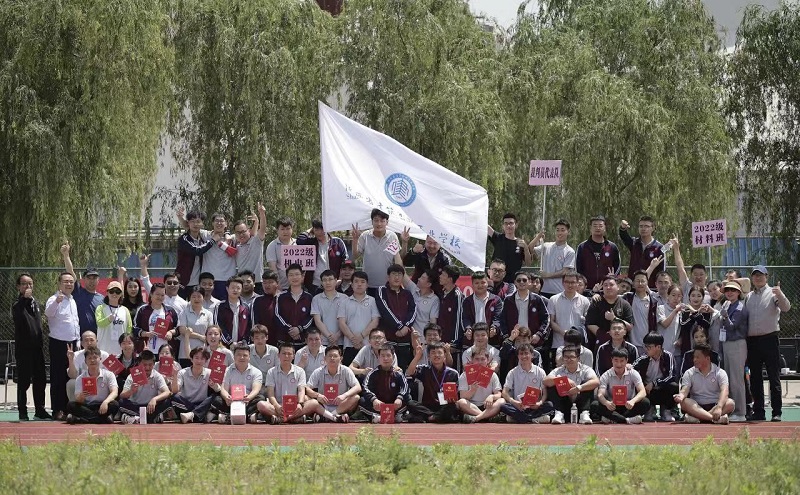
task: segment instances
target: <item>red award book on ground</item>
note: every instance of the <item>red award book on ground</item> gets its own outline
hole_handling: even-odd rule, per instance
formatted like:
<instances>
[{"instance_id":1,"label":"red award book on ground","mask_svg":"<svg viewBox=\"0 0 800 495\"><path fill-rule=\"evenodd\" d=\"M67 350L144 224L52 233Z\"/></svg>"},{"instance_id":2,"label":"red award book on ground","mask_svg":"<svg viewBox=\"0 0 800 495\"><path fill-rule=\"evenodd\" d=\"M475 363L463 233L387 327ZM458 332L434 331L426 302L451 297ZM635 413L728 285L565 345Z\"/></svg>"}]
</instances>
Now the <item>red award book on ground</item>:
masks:
<instances>
[{"instance_id":1,"label":"red award book on ground","mask_svg":"<svg viewBox=\"0 0 800 495\"><path fill-rule=\"evenodd\" d=\"M82 377L82 391L88 395L97 395L97 377Z\"/></svg>"},{"instance_id":2,"label":"red award book on ground","mask_svg":"<svg viewBox=\"0 0 800 495\"><path fill-rule=\"evenodd\" d=\"M628 395L627 386L621 385L616 386L612 386L612 401L614 405L619 406L623 406L626 404Z\"/></svg>"},{"instance_id":3,"label":"red award book on ground","mask_svg":"<svg viewBox=\"0 0 800 495\"><path fill-rule=\"evenodd\" d=\"M145 386L148 382L148 377L142 365L138 365L130 368L130 375L132 378L132 382L140 386Z\"/></svg>"},{"instance_id":4,"label":"red award book on ground","mask_svg":"<svg viewBox=\"0 0 800 495\"><path fill-rule=\"evenodd\" d=\"M109 355L102 363L105 368L109 371L117 375L126 369L121 361L114 355Z\"/></svg>"},{"instance_id":5,"label":"red award book on ground","mask_svg":"<svg viewBox=\"0 0 800 495\"><path fill-rule=\"evenodd\" d=\"M489 387L493 373L494 373L490 368L481 366L478 373L477 381L479 386L485 388Z\"/></svg>"},{"instance_id":6,"label":"red award book on ground","mask_svg":"<svg viewBox=\"0 0 800 495\"><path fill-rule=\"evenodd\" d=\"M391 424L395 423L395 417L396 405L393 403L389 404L382 404L380 407L380 423L385 424Z\"/></svg>"},{"instance_id":7,"label":"red award book on ground","mask_svg":"<svg viewBox=\"0 0 800 495\"><path fill-rule=\"evenodd\" d=\"M298 395L283 395L282 401L283 417L284 421L288 421L288 419L296 410L298 406Z\"/></svg>"},{"instance_id":8,"label":"red award book on ground","mask_svg":"<svg viewBox=\"0 0 800 495\"><path fill-rule=\"evenodd\" d=\"M212 364L210 368L211 372L209 378L209 382L217 384L222 384L224 377L226 369L225 364L221 364L215 363L217 364Z\"/></svg>"},{"instance_id":9,"label":"red award book on ground","mask_svg":"<svg viewBox=\"0 0 800 495\"><path fill-rule=\"evenodd\" d=\"M159 372L164 376L170 377L173 375L174 365L174 359L169 356L160 356L159 359Z\"/></svg>"},{"instance_id":10,"label":"red award book on ground","mask_svg":"<svg viewBox=\"0 0 800 495\"><path fill-rule=\"evenodd\" d=\"M541 389L529 386L528 386L522 398L522 403L524 407L532 407L540 400L541 396Z\"/></svg>"},{"instance_id":11,"label":"red award book on ground","mask_svg":"<svg viewBox=\"0 0 800 495\"><path fill-rule=\"evenodd\" d=\"M231 401L243 401L245 396L245 386L242 384L237 384L235 385L231 385Z\"/></svg>"},{"instance_id":12,"label":"red award book on ground","mask_svg":"<svg viewBox=\"0 0 800 495\"><path fill-rule=\"evenodd\" d=\"M165 339L166 335L169 330L166 319L162 318L158 318L155 323L154 329L154 333L156 333L160 338Z\"/></svg>"},{"instance_id":13,"label":"red award book on ground","mask_svg":"<svg viewBox=\"0 0 800 495\"><path fill-rule=\"evenodd\" d=\"M481 366L476 364L469 364L464 367L467 383L468 385L472 385L474 383L478 381L478 376Z\"/></svg>"},{"instance_id":14,"label":"red award book on ground","mask_svg":"<svg viewBox=\"0 0 800 495\"><path fill-rule=\"evenodd\" d=\"M338 384L325 384L323 394L328 401L334 401L339 394L338 389L339 388Z\"/></svg>"},{"instance_id":15,"label":"red award book on ground","mask_svg":"<svg viewBox=\"0 0 800 495\"><path fill-rule=\"evenodd\" d=\"M569 378L565 376L555 377L554 381L557 392L560 396L567 396L571 387L569 383Z\"/></svg>"},{"instance_id":16,"label":"red award book on ground","mask_svg":"<svg viewBox=\"0 0 800 495\"><path fill-rule=\"evenodd\" d=\"M224 366L225 364L225 354L221 352L217 351L213 351L211 355L210 362L212 364L219 364Z\"/></svg>"},{"instance_id":17,"label":"red award book on ground","mask_svg":"<svg viewBox=\"0 0 800 495\"><path fill-rule=\"evenodd\" d=\"M454 402L458 400L458 384L453 382L442 383L442 388L445 400L449 402Z\"/></svg>"}]
</instances>

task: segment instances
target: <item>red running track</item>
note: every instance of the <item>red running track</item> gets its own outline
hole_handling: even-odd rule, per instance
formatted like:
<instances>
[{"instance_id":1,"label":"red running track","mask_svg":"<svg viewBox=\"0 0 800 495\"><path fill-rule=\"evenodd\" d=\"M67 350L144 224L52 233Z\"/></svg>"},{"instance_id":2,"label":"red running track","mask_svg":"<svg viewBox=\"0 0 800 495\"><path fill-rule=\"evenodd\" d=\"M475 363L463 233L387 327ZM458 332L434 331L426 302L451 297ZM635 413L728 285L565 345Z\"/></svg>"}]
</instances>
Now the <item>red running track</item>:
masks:
<instances>
[{"instance_id":1,"label":"red running track","mask_svg":"<svg viewBox=\"0 0 800 495\"><path fill-rule=\"evenodd\" d=\"M395 430L403 442L419 445L442 443L469 445L504 442L511 445L531 445L560 446L580 444L593 434L600 443L615 445L690 445L711 436L718 442L733 440L746 428L751 439L771 438L797 442L800 438L800 422L735 424L724 426L718 425L654 424L634 425L514 425L510 424L444 425L422 424L377 425L359 423L343 424L269 425L264 424L235 426L211 424L111 425L70 425L48 422L25 423L0 423L0 439L10 439L21 445L39 445L56 441L83 441L87 435L102 436L117 432L124 433L134 440L161 444L187 442L220 445L273 445L290 446L301 440L312 442L324 441L338 434L352 437L362 428L370 429L379 435L389 435Z\"/></svg>"}]
</instances>

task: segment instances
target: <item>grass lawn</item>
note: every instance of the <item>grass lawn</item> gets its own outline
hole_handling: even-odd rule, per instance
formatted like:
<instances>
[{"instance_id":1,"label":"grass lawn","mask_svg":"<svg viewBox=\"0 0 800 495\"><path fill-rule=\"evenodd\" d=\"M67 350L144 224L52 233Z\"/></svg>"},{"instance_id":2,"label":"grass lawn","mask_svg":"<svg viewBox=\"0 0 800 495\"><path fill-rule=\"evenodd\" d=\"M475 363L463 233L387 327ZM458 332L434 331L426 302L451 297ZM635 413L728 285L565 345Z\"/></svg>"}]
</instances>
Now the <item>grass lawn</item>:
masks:
<instances>
[{"instance_id":1,"label":"grass lawn","mask_svg":"<svg viewBox=\"0 0 800 495\"><path fill-rule=\"evenodd\" d=\"M439 445L429 448L413 446L363 431L355 438L337 438L322 444L300 444L294 448L218 447L211 445L181 445L161 446L135 442L122 434L99 439L90 437L83 443L54 443L39 447L22 448L10 441L0 442L0 484L3 493L19 495L76 493L111 494L185 494L226 493L345 494L491 493L560 494L582 493L743 494L794 494L800 492L800 442L751 441L744 435L729 444L717 445L710 441L699 442L692 447L660 446L614 448L591 441L571 449L532 448L509 445L466 447Z\"/></svg>"}]
</instances>

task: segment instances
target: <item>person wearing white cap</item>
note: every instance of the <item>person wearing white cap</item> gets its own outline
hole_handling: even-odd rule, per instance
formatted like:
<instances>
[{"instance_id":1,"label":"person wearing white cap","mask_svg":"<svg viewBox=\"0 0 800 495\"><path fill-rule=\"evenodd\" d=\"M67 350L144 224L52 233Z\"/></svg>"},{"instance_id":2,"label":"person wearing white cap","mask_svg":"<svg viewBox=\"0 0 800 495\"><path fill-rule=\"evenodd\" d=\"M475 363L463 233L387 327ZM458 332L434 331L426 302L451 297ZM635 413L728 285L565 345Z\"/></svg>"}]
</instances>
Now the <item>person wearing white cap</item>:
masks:
<instances>
[{"instance_id":1,"label":"person wearing white cap","mask_svg":"<svg viewBox=\"0 0 800 495\"><path fill-rule=\"evenodd\" d=\"M749 314L742 300L742 287L735 281L727 281L723 287L723 301L721 305L719 338L723 351L723 368L729 376L729 385L730 395L735 404L735 408L730 418L730 422L741 422L745 420L746 402L744 374L744 369L747 358L747 338Z\"/></svg>"},{"instance_id":2,"label":"person wearing white cap","mask_svg":"<svg viewBox=\"0 0 800 495\"><path fill-rule=\"evenodd\" d=\"M780 313L789 311L792 305L780 288L780 282L773 288L767 284L768 269L762 265L755 265L750 273L754 289L745 299L745 307L748 312L748 335L747 342L748 362L752 376L757 378L750 384L754 405L751 420L766 420L763 384L760 380L762 367L766 366L769 381L772 412L772 421L781 421L782 405L782 396L780 378L779 324Z\"/></svg>"},{"instance_id":3,"label":"person wearing white cap","mask_svg":"<svg viewBox=\"0 0 800 495\"><path fill-rule=\"evenodd\" d=\"M107 288L107 294L104 299L102 305L98 306L95 312L95 317L97 324L97 346L100 350L110 354L115 354L119 348L119 337L124 333L132 333L132 319L129 311L121 305L123 290L122 284L117 281L111 281Z\"/></svg>"}]
</instances>

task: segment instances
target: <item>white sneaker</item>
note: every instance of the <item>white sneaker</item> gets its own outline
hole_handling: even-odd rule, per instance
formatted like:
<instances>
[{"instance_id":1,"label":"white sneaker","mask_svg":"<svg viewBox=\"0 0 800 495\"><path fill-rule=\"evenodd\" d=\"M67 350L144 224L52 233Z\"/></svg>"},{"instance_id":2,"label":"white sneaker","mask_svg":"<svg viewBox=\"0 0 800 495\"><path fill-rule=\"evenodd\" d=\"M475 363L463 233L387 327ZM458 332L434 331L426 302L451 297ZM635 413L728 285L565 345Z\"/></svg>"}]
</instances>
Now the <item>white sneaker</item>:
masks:
<instances>
[{"instance_id":1,"label":"white sneaker","mask_svg":"<svg viewBox=\"0 0 800 495\"><path fill-rule=\"evenodd\" d=\"M628 418L627 419L627 423L630 424L641 424L642 422L642 417L639 415L638 415Z\"/></svg>"},{"instance_id":2,"label":"white sneaker","mask_svg":"<svg viewBox=\"0 0 800 495\"><path fill-rule=\"evenodd\" d=\"M380 417L378 416L373 416L372 421L372 423L377 424L381 423L380 422Z\"/></svg>"},{"instance_id":3,"label":"white sneaker","mask_svg":"<svg viewBox=\"0 0 800 495\"><path fill-rule=\"evenodd\" d=\"M589 425L593 424L593 423L590 417L589 411L584 411L580 413L580 417L579 422L581 424Z\"/></svg>"},{"instance_id":4,"label":"white sneaker","mask_svg":"<svg viewBox=\"0 0 800 495\"><path fill-rule=\"evenodd\" d=\"M506 416L506 422L509 423L515 423L515 422L514 418L510 416Z\"/></svg>"},{"instance_id":5,"label":"white sneaker","mask_svg":"<svg viewBox=\"0 0 800 495\"><path fill-rule=\"evenodd\" d=\"M746 422L746 417L743 415L730 415L728 420L732 423Z\"/></svg>"},{"instance_id":6,"label":"white sneaker","mask_svg":"<svg viewBox=\"0 0 800 495\"><path fill-rule=\"evenodd\" d=\"M556 411L551 421L551 424L564 424L564 418L565 420L563 413L559 411Z\"/></svg>"},{"instance_id":7,"label":"white sneaker","mask_svg":"<svg viewBox=\"0 0 800 495\"><path fill-rule=\"evenodd\" d=\"M601 422L604 424L611 424L612 422L612 420L604 416L602 417L601 418Z\"/></svg>"},{"instance_id":8,"label":"white sneaker","mask_svg":"<svg viewBox=\"0 0 800 495\"><path fill-rule=\"evenodd\" d=\"M700 422L701 421L697 418L689 414L684 414L684 422L686 423L695 424L699 424Z\"/></svg>"},{"instance_id":9,"label":"white sneaker","mask_svg":"<svg viewBox=\"0 0 800 495\"><path fill-rule=\"evenodd\" d=\"M665 422L674 422L675 420L674 416L672 415L671 411L665 409L661 414L661 419Z\"/></svg>"},{"instance_id":10,"label":"white sneaker","mask_svg":"<svg viewBox=\"0 0 800 495\"><path fill-rule=\"evenodd\" d=\"M190 423L193 421L194 417L194 413L192 412L187 412L185 413L181 413L179 414L181 423L186 424L186 423Z\"/></svg>"},{"instance_id":11,"label":"white sneaker","mask_svg":"<svg viewBox=\"0 0 800 495\"><path fill-rule=\"evenodd\" d=\"M719 420L715 421L712 421L716 424L726 425L729 424L729 418L727 414L724 414L720 416Z\"/></svg>"},{"instance_id":12,"label":"white sneaker","mask_svg":"<svg viewBox=\"0 0 800 495\"><path fill-rule=\"evenodd\" d=\"M220 413L218 416L218 424L226 424L228 423L228 419L227 414L223 413Z\"/></svg>"},{"instance_id":13,"label":"white sneaker","mask_svg":"<svg viewBox=\"0 0 800 495\"><path fill-rule=\"evenodd\" d=\"M257 422L257 415L255 412L248 417L248 422L252 424L256 424Z\"/></svg>"},{"instance_id":14,"label":"white sneaker","mask_svg":"<svg viewBox=\"0 0 800 495\"><path fill-rule=\"evenodd\" d=\"M550 414L546 414L533 419L535 420L532 421L537 424L550 424L551 422L551 417L548 415Z\"/></svg>"}]
</instances>

